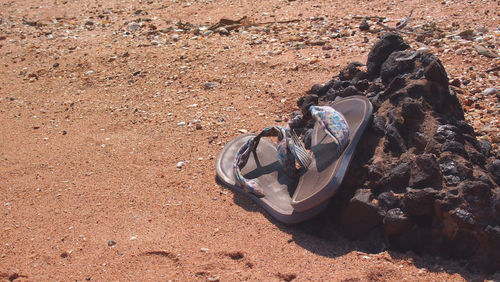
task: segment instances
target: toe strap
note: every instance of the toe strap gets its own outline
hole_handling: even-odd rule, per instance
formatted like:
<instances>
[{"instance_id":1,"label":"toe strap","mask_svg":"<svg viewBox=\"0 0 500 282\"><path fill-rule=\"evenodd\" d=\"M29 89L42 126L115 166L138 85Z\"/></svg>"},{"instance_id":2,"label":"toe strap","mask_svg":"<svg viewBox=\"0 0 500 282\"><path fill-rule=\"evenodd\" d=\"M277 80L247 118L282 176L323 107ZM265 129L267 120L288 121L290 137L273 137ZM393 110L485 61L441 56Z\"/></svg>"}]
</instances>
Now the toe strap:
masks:
<instances>
[{"instance_id":1,"label":"toe strap","mask_svg":"<svg viewBox=\"0 0 500 282\"><path fill-rule=\"evenodd\" d=\"M251 153L255 151L262 137L276 136L278 138L277 147L277 158L284 172L291 177L298 177L309 165L312 161L310 154L306 151L302 143L292 130L279 126L271 126L264 129L261 133L250 139L240 148L235 157L233 165L233 172L235 176L236 185L244 190L260 197L264 197L264 190L259 185L255 179L247 179L243 177L241 170L247 163ZM342 154L349 142L349 126L344 116L339 112L328 106L311 106L309 109L313 117L322 127L328 136L334 139L337 144L338 155ZM300 165L300 169L297 169L296 162Z\"/></svg>"},{"instance_id":2,"label":"toe strap","mask_svg":"<svg viewBox=\"0 0 500 282\"><path fill-rule=\"evenodd\" d=\"M327 106L311 106L309 110L313 118L320 124L327 135L334 139L337 144L338 152L339 155L343 152L349 143L349 137L350 131L349 126L345 118L342 114L331 107Z\"/></svg>"},{"instance_id":3,"label":"toe strap","mask_svg":"<svg viewBox=\"0 0 500 282\"><path fill-rule=\"evenodd\" d=\"M289 129L278 126L270 126L272 127L267 127L258 135L250 139L241 147L236 155L233 165L233 171L235 176L236 184L241 188L248 192L252 193L258 196L264 196L264 191L255 180L244 178L241 172L241 168L245 166L248 161L251 152L255 152L258 145L262 137L276 136L278 138L277 155L277 159L285 173L292 177L298 177L300 174L300 170L306 169L307 166L311 161L310 157L307 153L302 144L294 134ZM296 159L301 169L297 169L295 164Z\"/></svg>"}]
</instances>

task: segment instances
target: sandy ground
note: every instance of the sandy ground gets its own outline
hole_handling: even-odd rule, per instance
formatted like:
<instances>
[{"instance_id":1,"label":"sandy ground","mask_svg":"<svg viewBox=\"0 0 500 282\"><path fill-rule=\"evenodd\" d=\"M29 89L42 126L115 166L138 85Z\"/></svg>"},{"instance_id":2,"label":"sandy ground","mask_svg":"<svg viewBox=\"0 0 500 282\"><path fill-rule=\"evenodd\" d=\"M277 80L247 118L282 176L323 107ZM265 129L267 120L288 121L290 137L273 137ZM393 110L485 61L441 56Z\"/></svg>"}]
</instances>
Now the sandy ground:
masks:
<instances>
[{"instance_id":1,"label":"sandy ground","mask_svg":"<svg viewBox=\"0 0 500 282\"><path fill-rule=\"evenodd\" d=\"M296 100L315 83L326 82L351 60L364 61L379 33L358 31L360 21L353 15L386 17L386 25L393 26L414 8L412 26L432 22L448 33L485 28L490 38L479 43L498 53L499 37L497 31L499 18L497 1L345 1L235 1L120 1L2 0L0 11L0 279L41 280L288 280L455 280L492 278L468 272L463 262L391 252L367 255L357 243L338 238L328 240L306 234L300 228L278 224L249 200L233 193L215 182L215 157L227 141L244 131L255 132L269 124L284 124L290 112L296 110ZM500 64L499 60L478 55L472 47L448 42L429 44L430 50L441 58L451 78L472 81L462 87L461 100L469 99L468 118L483 138L495 141L498 134L498 98L480 96L485 88L498 86L498 72L483 72ZM217 23L222 18L238 19L246 15L255 23L291 20L296 21L243 28L228 35L212 34L203 28L187 31L186 23L203 27ZM371 21L372 28L381 28Z\"/></svg>"}]
</instances>

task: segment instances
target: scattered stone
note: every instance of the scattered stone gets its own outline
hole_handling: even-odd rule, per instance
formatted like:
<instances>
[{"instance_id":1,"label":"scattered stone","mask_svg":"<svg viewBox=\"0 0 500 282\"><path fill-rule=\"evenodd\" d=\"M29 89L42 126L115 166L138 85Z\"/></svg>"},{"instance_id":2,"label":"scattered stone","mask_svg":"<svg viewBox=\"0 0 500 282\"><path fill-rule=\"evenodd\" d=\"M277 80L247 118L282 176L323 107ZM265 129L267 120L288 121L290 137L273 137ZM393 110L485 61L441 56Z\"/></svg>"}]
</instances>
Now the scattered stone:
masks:
<instances>
[{"instance_id":1,"label":"scattered stone","mask_svg":"<svg viewBox=\"0 0 500 282\"><path fill-rule=\"evenodd\" d=\"M108 241L107 245L108 243L108 246L112 246L116 245L116 242L112 240Z\"/></svg>"},{"instance_id":2,"label":"scattered stone","mask_svg":"<svg viewBox=\"0 0 500 282\"><path fill-rule=\"evenodd\" d=\"M496 58L497 56L497 54L492 51L485 48L479 45L475 45L474 47L480 56L481 55L482 55L489 58Z\"/></svg>"},{"instance_id":3,"label":"scattered stone","mask_svg":"<svg viewBox=\"0 0 500 282\"><path fill-rule=\"evenodd\" d=\"M204 87L206 90L213 89L219 86L219 83L215 82L211 81L213 82L206 82L204 86Z\"/></svg>"},{"instance_id":4,"label":"scattered stone","mask_svg":"<svg viewBox=\"0 0 500 282\"><path fill-rule=\"evenodd\" d=\"M487 96L492 95L494 95L498 93L498 90L495 88L488 88L483 91L483 95Z\"/></svg>"},{"instance_id":5,"label":"scattered stone","mask_svg":"<svg viewBox=\"0 0 500 282\"><path fill-rule=\"evenodd\" d=\"M135 31L139 29L140 27L141 29L141 25L135 22L132 22L128 24L128 29L131 31Z\"/></svg>"},{"instance_id":6,"label":"scattered stone","mask_svg":"<svg viewBox=\"0 0 500 282\"><path fill-rule=\"evenodd\" d=\"M177 169L181 169L185 164L184 162L180 161L176 164Z\"/></svg>"},{"instance_id":7,"label":"scattered stone","mask_svg":"<svg viewBox=\"0 0 500 282\"><path fill-rule=\"evenodd\" d=\"M222 35L228 35L230 34L228 30L227 29L223 27L220 27L218 28L214 31Z\"/></svg>"},{"instance_id":8,"label":"scattered stone","mask_svg":"<svg viewBox=\"0 0 500 282\"><path fill-rule=\"evenodd\" d=\"M362 31L368 31L370 29L370 25L366 22L368 21L362 21L359 26L359 29Z\"/></svg>"}]
</instances>

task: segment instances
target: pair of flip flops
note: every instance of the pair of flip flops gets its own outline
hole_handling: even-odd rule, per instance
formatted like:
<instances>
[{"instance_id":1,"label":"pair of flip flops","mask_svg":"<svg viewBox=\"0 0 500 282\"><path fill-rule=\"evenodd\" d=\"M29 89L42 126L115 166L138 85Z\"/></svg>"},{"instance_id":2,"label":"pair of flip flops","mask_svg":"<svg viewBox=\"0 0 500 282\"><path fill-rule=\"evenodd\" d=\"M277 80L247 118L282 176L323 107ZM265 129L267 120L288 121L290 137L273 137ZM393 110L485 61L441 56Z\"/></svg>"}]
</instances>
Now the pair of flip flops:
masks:
<instances>
[{"instance_id":1,"label":"pair of flip flops","mask_svg":"<svg viewBox=\"0 0 500 282\"><path fill-rule=\"evenodd\" d=\"M245 134L237 137L225 145L216 162L217 177L227 186L238 192L243 193L265 209L269 214L279 221L288 224L300 223L318 214L326 208L328 201L337 191L352 159L356 147L372 114L372 106L369 100L363 96L352 96L335 101L328 106L311 106L309 110L316 121L313 129L310 152L308 152L294 132L287 128L276 126L266 128L259 134ZM276 136L278 140L278 145L263 137Z\"/></svg>"}]
</instances>

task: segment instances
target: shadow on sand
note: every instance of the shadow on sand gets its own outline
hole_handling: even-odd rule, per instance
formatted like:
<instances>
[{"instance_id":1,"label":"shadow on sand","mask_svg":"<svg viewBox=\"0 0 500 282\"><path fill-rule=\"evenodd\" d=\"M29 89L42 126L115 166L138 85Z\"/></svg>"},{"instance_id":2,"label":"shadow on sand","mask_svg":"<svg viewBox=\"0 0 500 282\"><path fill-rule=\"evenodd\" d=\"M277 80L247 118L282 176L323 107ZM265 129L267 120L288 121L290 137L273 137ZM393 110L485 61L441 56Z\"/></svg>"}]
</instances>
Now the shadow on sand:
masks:
<instances>
[{"instance_id":1,"label":"shadow on sand","mask_svg":"<svg viewBox=\"0 0 500 282\"><path fill-rule=\"evenodd\" d=\"M262 213L265 217L282 231L292 235L293 240L296 244L309 251L318 255L330 258L336 258L354 252L360 252L360 254L377 254L386 252L390 259L394 264L398 264L398 261L411 261L417 268L421 268L434 273L445 272L451 274L458 274L467 280L478 280L491 279L495 280L500 278L499 272L491 275L479 272L474 266L469 265L467 260L452 260L424 254L417 254L412 251L402 252L390 249L381 231L376 228L368 233L362 240L349 240L339 231L331 218L331 213L333 209L332 204L321 214L305 222L294 225L286 225L277 221L272 217L262 208L251 200L240 193L233 193L233 201L239 206L249 212ZM218 179L218 183L224 186Z\"/></svg>"}]
</instances>

